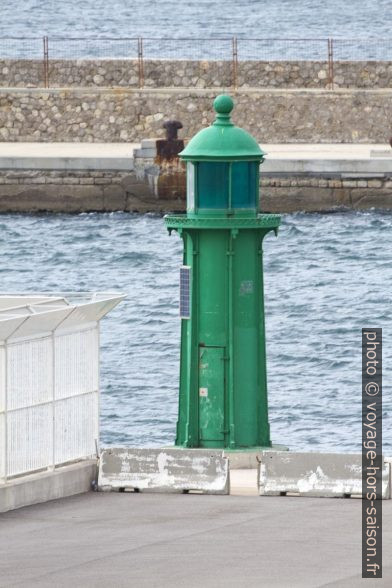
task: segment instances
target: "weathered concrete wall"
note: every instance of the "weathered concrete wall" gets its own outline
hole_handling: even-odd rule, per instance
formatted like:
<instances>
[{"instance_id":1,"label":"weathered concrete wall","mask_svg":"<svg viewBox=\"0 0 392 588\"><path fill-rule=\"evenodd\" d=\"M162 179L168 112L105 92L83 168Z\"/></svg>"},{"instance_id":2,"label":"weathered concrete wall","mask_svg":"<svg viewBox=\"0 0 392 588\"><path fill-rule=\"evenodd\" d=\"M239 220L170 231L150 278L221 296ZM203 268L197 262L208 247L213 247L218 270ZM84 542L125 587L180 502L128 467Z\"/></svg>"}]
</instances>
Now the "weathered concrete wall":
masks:
<instances>
[{"instance_id":1,"label":"weathered concrete wall","mask_svg":"<svg viewBox=\"0 0 392 588\"><path fill-rule=\"evenodd\" d=\"M213 118L211 103L219 90L182 90L74 89L65 90L9 89L0 90L0 141L75 142L122 142L139 141L141 137L164 137L162 122L168 119L179 119L184 125L183 135L185 139L190 138L203 126L210 124ZM336 91L314 90L240 90L234 94L236 105L233 116L237 124L249 130L260 143L385 143L391 135L392 105L392 90L342 90Z\"/></svg>"},{"instance_id":2,"label":"weathered concrete wall","mask_svg":"<svg viewBox=\"0 0 392 588\"><path fill-rule=\"evenodd\" d=\"M0 513L35 504L66 497L91 491L93 482L97 479L97 460L86 460L51 470L18 477L11 479L6 483L0 485Z\"/></svg>"},{"instance_id":3,"label":"weathered concrete wall","mask_svg":"<svg viewBox=\"0 0 392 588\"><path fill-rule=\"evenodd\" d=\"M311 212L326 211L342 208L346 209L365 210L371 208L376 208L388 210L392 210L392 178L388 176L373 178L360 177L345 179L325 176L271 177L262 177L260 184L260 202L262 210L270 212L278 212L285 213L301 211Z\"/></svg>"},{"instance_id":4,"label":"weathered concrete wall","mask_svg":"<svg viewBox=\"0 0 392 588\"><path fill-rule=\"evenodd\" d=\"M141 83L148 88L177 87L196 87L200 88L229 87L234 84L234 72L232 60L216 60L143 60L143 75L137 59L62 60L50 59L48 63L49 87L139 87ZM327 61L266 61L246 60L237 62L237 87L288 88L327 88L331 80ZM392 86L392 62L364 61L336 61L333 65L333 76L335 87L350 88L386 88ZM0 59L0 87L43 87L45 82L44 64L42 60L22 60Z\"/></svg>"},{"instance_id":5,"label":"weathered concrete wall","mask_svg":"<svg viewBox=\"0 0 392 588\"><path fill-rule=\"evenodd\" d=\"M0 212L65 212L74 213L92 211L102 212L117 211L126 211L145 212L157 210L163 211L172 207L182 209L183 203L177 203L175 198L167 202L162 201L158 202L147 184L137 178L136 174L116 171L81 171L1 170L0 175Z\"/></svg>"},{"instance_id":6,"label":"weathered concrete wall","mask_svg":"<svg viewBox=\"0 0 392 588\"><path fill-rule=\"evenodd\" d=\"M135 172L107 171L97 171L1 170L0 175L0 212L68 212L73 213L93 211L102 212L116 211L137 212L153 212L185 211L185 185L182 193L178 193L178 187L174 185L171 194L167 191L158 199L147 182L137 176ZM338 208L357 209L367 209L373 207L392 210L392 176L344 178L338 177L334 174L315 175L267 176L262 173L260 184L260 199L261 209L266 212L326 211Z\"/></svg>"}]
</instances>

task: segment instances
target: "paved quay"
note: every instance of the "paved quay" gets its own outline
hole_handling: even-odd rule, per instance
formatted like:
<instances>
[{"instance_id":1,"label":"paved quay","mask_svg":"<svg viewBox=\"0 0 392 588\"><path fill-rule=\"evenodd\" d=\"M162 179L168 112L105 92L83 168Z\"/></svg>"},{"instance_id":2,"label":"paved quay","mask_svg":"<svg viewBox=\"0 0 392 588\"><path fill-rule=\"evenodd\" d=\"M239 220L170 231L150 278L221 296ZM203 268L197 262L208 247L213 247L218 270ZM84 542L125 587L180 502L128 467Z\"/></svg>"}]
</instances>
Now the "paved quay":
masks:
<instances>
[{"instance_id":1,"label":"paved quay","mask_svg":"<svg viewBox=\"0 0 392 588\"><path fill-rule=\"evenodd\" d=\"M0 141L0 169L11 169L20 170L24 169L47 170L133 170L133 150L139 147L139 143L51 143L17 142L9 143Z\"/></svg>"},{"instance_id":2,"label":"paved quay","mask_svg":"<svg viewBox=\"0 0 392 588\"><path fill-rule=\"evenodd\" d=\"M58 587L163 588L175 586L186 588L243 588L269 587L290 588L324 587L355 588L362 585L368 588L392 585L392 501L383 502L384 533L383 540L384 579L380 580L361 580L361 501L356 499L323 499L287 497L173 495L118 493L89 493L17 510L0 515L0 586Z\"/></svg>"},{"instance_id":3,"label":"paved quay","mask_svg":"<svg viewBox=\"0 0 392 588\"><path fill-rule=\"evenodd\" d=\"M140 148L140 143L48 143L0 142L0 169L82 169L121 170L125 171L133 169L133 156L134 150ZM302 144L298 143L286 144L268 144L262 143L261 147L267 153L266 160L262 168L264 174L271 171L282 172L305 171L299 162L313 162L315 169L320 169L320 163L323 162L322 170L331 172L345 170L352 171L353 166L363 170L383 172L387 170L392 172L392 148L387 144Z\"/></svg>"},{"instance_id":4,"label":"paved quay","mask_svg":"<svg viewBox=\"0 0 392 588\"><path fill-rule=\"evenodd\" d=\"M363 178L363 174L368 174L372 177L392 173L392 148L387 144L263 144L262 148L267 154L261 169L264 174L280 173L289 174L311 173L316 174L338 174L354 178L354 173Z\"/></svg>"},{"instance_id":5,"label":"paved quay","mask_svg":"<svg viewBox=\"0 0 392 588\"><path fill-rule=\"evenodd\" d=\"M156 159L155 139L144 139L139 143L0 143L0 212L57 212L66 213L122 211L133 212L155 212L184 211L185 176L183 168L159 163ZM301 211L316 212L340 209L363 209L376 208L390 210L392 206L392 148L387 144L275 144L262 143L262 147L267 155L261 169L260 186L262 208L265 212L284 213Z\"/></svg>"}]
</instances>

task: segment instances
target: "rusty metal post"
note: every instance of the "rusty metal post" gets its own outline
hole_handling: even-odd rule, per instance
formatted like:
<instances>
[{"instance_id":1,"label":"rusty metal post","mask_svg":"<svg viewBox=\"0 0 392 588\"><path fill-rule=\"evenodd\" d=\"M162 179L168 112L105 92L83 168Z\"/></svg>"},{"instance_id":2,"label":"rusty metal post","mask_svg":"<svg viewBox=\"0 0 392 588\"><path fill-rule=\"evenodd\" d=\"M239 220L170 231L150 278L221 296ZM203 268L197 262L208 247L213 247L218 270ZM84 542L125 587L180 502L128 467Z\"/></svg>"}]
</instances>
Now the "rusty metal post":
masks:
<instances>
[{"instance_id":1,"label":"rusty metal post","mask_svg":"<svg viewBox=\"0 0 392 588\"><path fill-rule=\"evenodd\" d=\"M233 37L232 40L232 85L234 90L237 90L238 84L238 48L237 37Z\"/></svg>"},{"instance_id":2,"label":"rusty metal post","mask_svg":"<svg viewBox=\"0 0 392 588\"><path fill-rule=\"evenodd\" d=\"M328 42L328 78L329 88L333 90L334 86L334 65L333 44L333 39L329 37Z\"/></svg>"},{"instance_id":3,"label":"rusty metal post","mask_svg":"<svg viewBox=\"0 0 392 588\"><path fill-rule=\"evenodd\" d=\"M44 87L47 88L49 87L49 54L48 41L48 37L44 35L43 40L43 67Z\"/></svg>"},{"instance_id":4,"label":"rusty metal post","mask_svg":"<svg viewBox=\"0 0 392 588\"><path fill-rule=\"evenodd\" d=\"M143 38L139 36L138 41L138 62L139 84L139 88L143 88L144 86L144 71L143 50Z\"/></svg>"}]
</instances>

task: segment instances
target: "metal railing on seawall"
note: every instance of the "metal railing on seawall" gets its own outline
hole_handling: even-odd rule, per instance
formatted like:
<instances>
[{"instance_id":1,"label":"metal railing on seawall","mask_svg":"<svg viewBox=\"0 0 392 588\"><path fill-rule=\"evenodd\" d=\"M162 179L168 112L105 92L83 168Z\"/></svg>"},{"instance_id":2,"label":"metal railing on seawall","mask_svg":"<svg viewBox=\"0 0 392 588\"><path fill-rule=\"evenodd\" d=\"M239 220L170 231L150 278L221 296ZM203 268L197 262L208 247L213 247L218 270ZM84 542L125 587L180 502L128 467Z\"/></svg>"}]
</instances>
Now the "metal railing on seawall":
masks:
<instances>
[{"instance_id":1,"label":"metal railing on seawall","mask_svg":"<svg viewBox=\"0 0 392 588\"><path fill-rule=\"evenodd\" d=\"M98 86L101 77L102 61L113 60L133 63L131 80L121 79L105 80L105 86L153 87L155 79L166 62L197 62L202 70L208 69L208 63L215 64L213 73L216 86L230 87L249 86L255 83L253 72L256 62L276 64L270 74L278 80L283 68L279 64L297 62L296 69L291 68L286 77L289 82L295 72L304 72L311 62L317 64L321 73L314 83L329 88L334 87L336 66L344 63L353 64L357 63L392 62L392 40L379 38L355 39L329 38L259 38L226 37L206 38L156 38L134 37L125 38L103 37L4 37L0 38L0 80L7 78L10 68L3 62L21 60L40 62L35 80L30 79L28 64L17 73L17 86L25 80L28 87L44 87L59 86L55 78L56 62L74 62L73 68L61 86L74 85L74 73L82 68L82 63L88 61L95 65L95 70L87 74L87 82ZM200 87L200 76L190 73L187 87ZM353 74L355 84L355 76L363 81L363 70ZM306 76L314 78L314 71ZM374 79L371 72L369 83Z\"/></svg>"}]
</instances>

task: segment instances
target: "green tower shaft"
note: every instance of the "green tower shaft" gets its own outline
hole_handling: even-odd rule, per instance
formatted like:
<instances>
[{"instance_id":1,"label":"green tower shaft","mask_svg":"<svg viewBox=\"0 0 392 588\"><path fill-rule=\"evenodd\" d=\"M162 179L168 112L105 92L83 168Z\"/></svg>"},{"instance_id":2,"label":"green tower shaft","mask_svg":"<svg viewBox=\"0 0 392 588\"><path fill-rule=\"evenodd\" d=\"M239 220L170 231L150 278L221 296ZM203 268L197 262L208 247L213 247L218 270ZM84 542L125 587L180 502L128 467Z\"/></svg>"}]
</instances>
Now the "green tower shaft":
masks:
<instances>
[{"instance_id":1,"label":"green tower shaft","mask_svg":"<svg viewBox=\"0 0 392 588\"><path fill-rule=\"evenodd\" d=\"M219 96L214 103L218 116L213 126L198 133L180 155L188 162L187 215L167 215L165 219L168 231L177 230L183 240L184 248L180 298L181 324L181 350L179 416L177 426L176 445L185 447L228 448L236 449L271 446L268 417L265 337L262 244L264 236L272 229L276 234L280 219L277 215L258 214L259 165L264 154L251 136L231 123L229 114L234 104L228 96Z\"/></svg>"}]
</instances>

